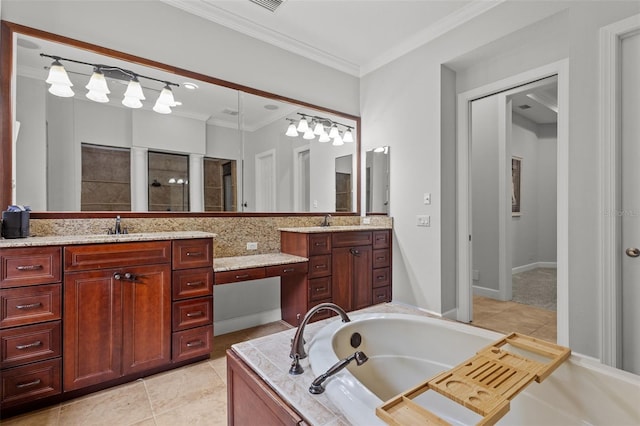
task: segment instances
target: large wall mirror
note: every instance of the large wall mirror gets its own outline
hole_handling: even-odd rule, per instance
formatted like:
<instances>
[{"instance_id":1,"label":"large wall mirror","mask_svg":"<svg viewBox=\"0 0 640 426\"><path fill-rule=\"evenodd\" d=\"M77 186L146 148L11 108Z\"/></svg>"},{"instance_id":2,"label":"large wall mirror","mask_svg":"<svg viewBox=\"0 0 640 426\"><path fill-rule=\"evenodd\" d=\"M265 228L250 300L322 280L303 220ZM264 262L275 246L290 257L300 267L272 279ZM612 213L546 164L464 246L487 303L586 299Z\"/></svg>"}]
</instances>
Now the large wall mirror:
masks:
<instances>
[{"instance_id":1,"label":"large wall mirror","mask_svg":"<svg viewBox=\"0 0 640 426\"><path fill-rule=\"evenodd\" d=\"M13 173L2 177L6 201L29 205L37 212L127 211L256 212L336 212L359 213L359 118L220 80L169 66L13 24L3 23L2 49L9 52L13 70L3 64L2 85L11 89L11 101L2 100L14 113L3 108L2 162L11 162ZM61 65L66 73L59 82L51 71ZM169 88L173 99L161 102Z\"/></svg>"}]
</instances>

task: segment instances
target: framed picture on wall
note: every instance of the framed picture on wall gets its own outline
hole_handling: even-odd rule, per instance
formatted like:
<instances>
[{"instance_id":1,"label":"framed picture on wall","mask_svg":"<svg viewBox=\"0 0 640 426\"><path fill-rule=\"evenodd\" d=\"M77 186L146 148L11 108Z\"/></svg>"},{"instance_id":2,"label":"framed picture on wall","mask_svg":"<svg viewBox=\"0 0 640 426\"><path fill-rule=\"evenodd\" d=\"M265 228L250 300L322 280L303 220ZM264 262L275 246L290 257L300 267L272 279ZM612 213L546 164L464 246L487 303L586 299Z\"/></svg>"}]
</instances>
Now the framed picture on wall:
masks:
<instances>
[{"instance_id":1,"label":"framed picture on wall","mask_svg":"<svg viewBox=\"0 0 640 426\"><path fill-rule=\"evenodd\" d=\"M512 216L521 216L521 184L522 162L522 157L513 156L512 159Z\"/></svg>"}]
</instances>

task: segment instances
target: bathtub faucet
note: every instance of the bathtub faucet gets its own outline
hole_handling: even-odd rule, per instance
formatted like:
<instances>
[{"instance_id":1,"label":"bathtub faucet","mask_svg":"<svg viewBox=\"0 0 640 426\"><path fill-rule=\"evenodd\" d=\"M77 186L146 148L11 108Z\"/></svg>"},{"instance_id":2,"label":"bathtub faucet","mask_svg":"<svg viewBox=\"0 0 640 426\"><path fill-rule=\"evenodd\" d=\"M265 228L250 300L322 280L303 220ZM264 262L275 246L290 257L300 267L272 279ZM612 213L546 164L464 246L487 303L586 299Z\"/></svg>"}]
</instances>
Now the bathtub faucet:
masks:
<instances>
[{"instance_id":1,"label":"bathtub faucet","mask_svg":"<svg viewBox=\"0 0 640 426\"><path fill-rule=\"evenodd\" d=\"M327 379L343 369L351 362L355 360L357 365L359 366L365 363L369 359L364 353L360 351L356 351L355 353L344 359L339 361L331 367L323 374L315 379L310 386L309 392L313 394L322 394L325 390L323 383Z\"/></svg>"},{"instance_id":2,"label":"bathtub faucet","mask_svg":"<svg viewBox=\"0 0 640 426\"><path fill-rule=\"evenodd\" d=\"M304 348L304 340L303 335L306 325L314 314L325 309L332 310L341 316L342 322L351 322L345 311L339 306L333 303L326 302L315 306L307 312L296 332L292 342L290 356L293 360L289 373L293 375L297 375L302 374L304 370L299 364L299 360L307 357L307 354Z\"/></svg>"}]
</instances>

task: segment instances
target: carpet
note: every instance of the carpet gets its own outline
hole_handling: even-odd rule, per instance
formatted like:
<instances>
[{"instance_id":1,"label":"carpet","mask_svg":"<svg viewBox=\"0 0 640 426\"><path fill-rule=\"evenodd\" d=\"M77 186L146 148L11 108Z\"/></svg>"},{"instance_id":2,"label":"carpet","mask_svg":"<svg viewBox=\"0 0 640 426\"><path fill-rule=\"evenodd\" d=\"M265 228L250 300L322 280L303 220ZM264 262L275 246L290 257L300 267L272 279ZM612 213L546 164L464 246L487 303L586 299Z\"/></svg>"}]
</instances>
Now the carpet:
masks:
<instances>
[{"instance_id":1,"label":"carpet","mask_svg":"<svg viewBox=\"0 0 640 426\"><path fill-rule=\"evenodd\" d=\"M521 303L542 308L547 310L556 311L557 299L556 283L557 279L556 269L552 268L539 268L519 273L512 275L512 299L514 302Z\"/></svg>"}]
</instances>

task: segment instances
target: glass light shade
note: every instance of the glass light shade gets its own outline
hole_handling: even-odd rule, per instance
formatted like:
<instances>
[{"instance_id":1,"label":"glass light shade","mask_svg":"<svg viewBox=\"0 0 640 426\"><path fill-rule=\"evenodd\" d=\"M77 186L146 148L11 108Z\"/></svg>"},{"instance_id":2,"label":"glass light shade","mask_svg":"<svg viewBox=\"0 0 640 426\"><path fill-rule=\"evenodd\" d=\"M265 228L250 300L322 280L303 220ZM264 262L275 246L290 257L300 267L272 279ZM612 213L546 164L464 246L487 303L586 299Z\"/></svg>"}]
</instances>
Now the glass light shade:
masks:
<instances>
[{"instance_id":1,"label":"glass light shade","mask_svg":"<svg viewBox=\"0 0 640 426\"><path fill-rule=\"evenodd\" d=\"M298 131L297 133L296 127L292 122L288 127L288 128L285 134L290 137L295 137L299 136Z\"/></svg>"},{"instance_id":2,"label":"glass light shade","mask_svg":"<svg viewBox=\"0 0 640 426\"><path fill-rule=\"evenodd\" d=\"M322 135L325 131L324 130L324 125L320 122L316 122L314 129L314 134L320 136L318 135Z\"/></svg>"},{"instance_id":3,"label":"glass light shade","mask_svg":"<svg viewBox=\"0 0 640 426\"><path fill-rule=\"evenodd\" d=\"M48 76L46 80L46 83L54 85L58 85L70 87L73 86L64 67L60 62L56 60L51 65Z\"/></svg>"},{"instance_id":4,"label":"glass light shade","mask_svg":"<svg viewBox=\"0 0 640 426\"><path fill-rule=\"evenodd\" d=\"M169 183L171 184L176 183L176 179L174 178L170 178L168 182Z\"/></svg>"},{"instance_id":5,"label":"glass light shade","mask_svg":"<svg viewBox=\"0 0 640 426\"><path fill-rule=\"evenodd\" d=\"M91 92L99 93L106 94L104 95L111 93L108 88L106 80L103 73L99 70L96 70L92 75L89 82L85 87Z\"/></svg>"},{"instance_id":6,"label":"glass light shade","mask_svg":"<svg viewBox=\"0 0 640 426\"><path fill-rule=\"evenodd\" d=\"M336 125L334 124L331 128L329 132L329 137L331 138L335 138L338 134L339 136L339 131Z\"/></svg>"},{"instance_id":7,"label":"glass light shade","mask_svg":"<svg viewBox=\"0 0 640 426\"><path fill-rule=\"evenodd\" d=\"M49 92L50 93L56 96L63 97L71 97L75 96L73 91L69 86L65 85L56 84L52 84L48 90Z\"/></svg>"},{"instance_id":8,"label":"glass light shade","mask_svg":"<svg viewBox=\"0 0 640 426\"><path fill-rule=\"evenodd\" d=\"M385 151L385 147L383 145L382 147L378 147L373 150L374 152L378 153L383 152Z\"/></svg>"},{"instance_id":9,"label":"glass light shade","mask_svg":"<svg viewBox=\"0 0 640 426\"><path fill-rule=\"evenodd\" d=\"M311 140L315 138L315 135L311 128L307 127L307 130L304 132L303 139L307 140Z\"/></svg>"},{"instance_id":10,"label":"glass light shade","mask_svg":"<svg viewBox=\"0 0 640 426\"><path fill-rule=\"evenodd\" d=\"M329 142L331 140L327 132L323 132L320 136L319 138L319 142L326 143L324 142Z\"/></svg>"},{"instance_id":11,"label":"glass light shade","mask_svg":"<svg viewBox=\"0 0 640 426\"><path fill-rule=\"evenodd\" d=\"M140 99L130 96L125 96L122 101L122 104L130 108L141 108L143 105Z\"/></svg>"},{"instance_id":12,"label":"glass light shade","mask_svg":"<svg viewBox=\"0 0 640 426\"><path fill-rule=\"evenodd\" d=\"M162 90L157 100L156 104L160 104L168 106L171 106L175 104L175 100L171 89L167 84Z\"/></svg>"},{"instance_id":13,"label":"glass light shade","mask_svg":"<svg viewBox=\"0 0 640 426\"><path fill-rule=\"evenodd\" d=\"M105 103L109 102L109 100L106 93L99 92L91 90L86 94L87 98L93 101L101 103Z\"/></svg>"},{"instance_id":14,"label":"glass light shade","mask_svg":"<svg viewBox=\"0 0 640 426\"><path fill-rule=\"evenodd\" d=\"M158 99L155 104L153 108L153 112L154 111L161 114L170 114L171 112L171 108L167 105L160 103Z\"/></svg>"},{"instance_id":15,"label":"glass light shade","mask_svg":"<svg viewBox=\"0 0 640 426\"><path fill-rule=\"evenodd\" d=\"M299 122L297 127L297 131L301 133L305 133L309 128L309 126L306 118L303 117Z\"/></svg>"},{"instance_id":16,"label":"glass light shade","mask_svg":"<svg viewBox=\"0 0 640 426\"><path fill-rule=\"evenodd\" d=\"M343 137L343 142L347 143L351 143L355 141L354 140L352 133L350 129L347 129L344 134Z\"/></svg>"},{"instance_id":17,"label":"glass light shade","mask_svg":"<svg viewBox=\"0 0 640 426\"><path fill-rule=\"evenodd\" d=\"M342 137L338 134L334 139L332 145L335 146L340 146L344 144Z\"/></svg>"},{"instance_id":18,"label":"glass light shade","mask_svg":"<svg viewBox=\"0 0 640 426\"><path fill-rule=\"evenodd\" d=\"M129 97L134 98L140 100L144 100L146 99L142 90L142 87L136 77L129 82L126 90L124 94L124 98Z\"/></svg>"}]
</instances>

